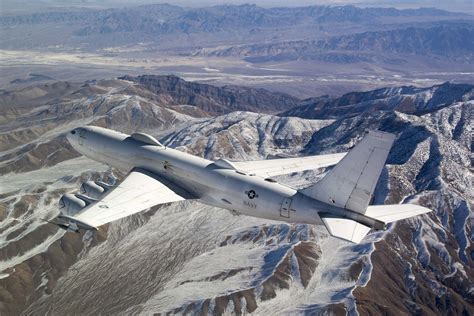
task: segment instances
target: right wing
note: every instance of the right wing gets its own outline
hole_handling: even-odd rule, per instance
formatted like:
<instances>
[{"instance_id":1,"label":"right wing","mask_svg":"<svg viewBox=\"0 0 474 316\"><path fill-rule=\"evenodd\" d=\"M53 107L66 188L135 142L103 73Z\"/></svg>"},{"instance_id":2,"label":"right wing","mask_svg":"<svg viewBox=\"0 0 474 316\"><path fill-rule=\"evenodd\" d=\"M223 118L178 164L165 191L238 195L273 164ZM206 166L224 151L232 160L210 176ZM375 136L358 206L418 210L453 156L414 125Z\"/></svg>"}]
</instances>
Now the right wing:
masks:
<instances>
[{"instance_id":1,"label":"right wing","mask_svg":"<svg viewBox=\"0 0 474 316\"><path fill-rule=\"evenodd\" d=\"M232 165L238 170L257 175L265 178L270 177L297 172L314 169L331 166L337 164L347 153L338 153L336 154L331 154L312 156L292 158L286 158L265 160L238 162L232 162Z\"/></svg>"},{"instance_id":2,"label":"right wing","mask_svg":"<svg viewBox=\"0 0 474 316\"><path fill-rule=\"evenodd\" d=\"M72 216L62 214L57 217L61 220L65 222L66 228L77 231L81 228L88 229L97 229L97 227L144 210L157 205L189 199L194 197L172 183L148 171L136 168L131 171L123 180L120 184L109 191L99 200L91 204Z\"/></svg>"}]
</instances>

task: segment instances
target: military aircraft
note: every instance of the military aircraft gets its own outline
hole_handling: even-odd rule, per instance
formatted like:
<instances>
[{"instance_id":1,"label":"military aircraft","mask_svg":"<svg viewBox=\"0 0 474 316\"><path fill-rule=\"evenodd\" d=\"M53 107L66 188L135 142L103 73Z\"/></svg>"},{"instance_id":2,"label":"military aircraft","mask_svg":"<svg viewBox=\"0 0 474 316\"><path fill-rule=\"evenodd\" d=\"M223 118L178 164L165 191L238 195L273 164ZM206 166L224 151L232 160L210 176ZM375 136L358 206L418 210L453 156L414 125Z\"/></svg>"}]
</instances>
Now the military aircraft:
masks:
<instances>
[{"instance_id":1,"label":"military aircraft","mask_svg":"<svg viewBox=\"0 0 474 316\"><path fill-rule=\"evenodd\" d=\"M356 243L360 242L372 230L385 230L388 223L430 212L426 207L410 204L384 205L369 205L377 182L395 137L391 134L379 131L369 131L359 143L347 153L291 158L239 162L222 159L211 161L164 146L152 136L143 133L125 134L96 126L85 126L70 131L66 138L78 152L92 159L129 173L116 187L100 181L88 181L82 184L81 194L65 194L60 201L60 214L51 222L68 231L96 230L102 225L158 205L191 199L209 205L229 210L238 214L293 223L324 225L332 236ZM321 180L303 189L298 190L277 182L272 177L279 175L326 167L335 165Z\"/></svg>"}]
</instances>

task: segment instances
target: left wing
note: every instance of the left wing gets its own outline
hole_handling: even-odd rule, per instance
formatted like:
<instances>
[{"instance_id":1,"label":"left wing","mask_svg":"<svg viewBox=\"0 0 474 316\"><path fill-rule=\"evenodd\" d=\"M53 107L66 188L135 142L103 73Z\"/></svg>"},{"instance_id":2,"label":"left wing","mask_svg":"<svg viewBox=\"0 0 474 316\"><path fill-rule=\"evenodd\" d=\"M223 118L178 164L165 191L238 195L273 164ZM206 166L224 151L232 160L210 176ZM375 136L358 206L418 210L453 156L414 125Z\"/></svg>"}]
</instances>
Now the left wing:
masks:
<instances>
[{"instance_id":1,"label":"left wing","mask_svg":"<svg viewBox=\"0 0 474 316\"><path fill-rule=\"evenodd\" d=\"M145 170L136 168L129 173L118 186L107 192L100 200L89 205L73 216L63 215L59 215L58 218L66 222L64 225L70 230L77 231L81 228L88 229L97 229L97 227L124 217L140 212L153 206L193 198L191 195L167 180L161 178L152 173Z\"/></svg>"},{"instance_id":2,"label":"left wing","mask_svg":"<svg viewBox=\"0 0 474 316\"><path fill-rule=\"evenodd\" d=\"M248 173L252 173L265 178L280 175L325 167L337 164L347 153L339 153L337 154L332 154L313 156L293 158L286 158L254 161L236 162L232 162L232 165L237 169Z\"/></svg>"}]
</instances>

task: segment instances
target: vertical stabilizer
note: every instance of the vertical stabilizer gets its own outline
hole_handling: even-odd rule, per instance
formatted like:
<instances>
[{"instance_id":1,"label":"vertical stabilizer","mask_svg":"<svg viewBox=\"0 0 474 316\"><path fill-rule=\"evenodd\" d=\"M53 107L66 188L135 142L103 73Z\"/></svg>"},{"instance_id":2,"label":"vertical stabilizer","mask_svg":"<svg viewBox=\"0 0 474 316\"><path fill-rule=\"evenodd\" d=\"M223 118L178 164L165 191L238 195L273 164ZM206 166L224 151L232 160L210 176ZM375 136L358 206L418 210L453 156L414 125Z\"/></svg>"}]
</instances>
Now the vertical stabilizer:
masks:
<instances>
[{"instance_id":1,"label":"vertical stabilizer","mask_svg":"<svg viewBox=\"0 0 474 316\"><path fill-rule=\"evenodd\" d=\"M369 131L362 141L353 148L322 180L311 186L299 191L302 193L323 202L364 214L370 201L379 177L384 166L389 152L395 138L395 135L379 131Z\"/></svg>"}]
</instances>

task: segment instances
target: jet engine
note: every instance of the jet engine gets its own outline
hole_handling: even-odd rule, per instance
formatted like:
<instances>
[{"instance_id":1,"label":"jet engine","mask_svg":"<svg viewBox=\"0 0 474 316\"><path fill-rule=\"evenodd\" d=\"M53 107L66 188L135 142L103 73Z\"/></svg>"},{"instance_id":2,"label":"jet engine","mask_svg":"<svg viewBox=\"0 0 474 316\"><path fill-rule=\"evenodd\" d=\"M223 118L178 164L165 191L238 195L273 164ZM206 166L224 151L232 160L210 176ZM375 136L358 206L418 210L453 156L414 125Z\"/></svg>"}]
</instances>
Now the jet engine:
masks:
<instances>
[{"instance_id":1,"label":"jet engine","mask_svg":"<svg viewBox=\"0 0 474 316\"><path fill-rule=\"evenodd\" d=\"M93 199L98 199L107 191L108 191L111 186L101 181L87 181L82 184L80 192Z\"/></svg>"},{"instance_id":2,"label":"jet engine","mask_svg":"<svg viewBox=\"0 0 474 316\"><path fill-rule=\"evenodd\" d=\"M68 215L72 216L91 203L92 201L86 197L82 195L78 194L64 194L59 201L59 207L61 214Z\"/></svg>"},{"instance_id":3,"label":"jet engine","mask_svg":"<svg viewBox=\"0 0 474 316\"><path fill-rule=\"evenodd\" d=\"M93 229L97 229L73 217L77 213L87 206L97 201L85 195L81 194L72 194L68 193L63 195L59 201L58 206L59 204L60 213L55 219L51 220L43 219L47 222L56 225L62 229L79 233L81 228L88 230Z\"/></svg>"},{"instance_id":4,"label":"jet engine","mask_svg":"<svg viewBox=\"0 0 474 316\"><path fill-rule=\"evenodd\" d=\"M51 220L43 219L47 222L58 226L62 229L69 231L79 232L80 229L91 230L97 230L97 228L74 217L79 212L90 204L94 203L113 186L101 181L87 181L82 184L81 187L80 193L74 194L68 193L63 195L58 202L60 213L55 219Z\"/></svg>"}]
</instances>

